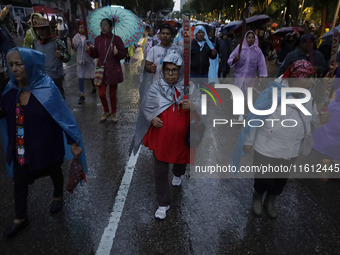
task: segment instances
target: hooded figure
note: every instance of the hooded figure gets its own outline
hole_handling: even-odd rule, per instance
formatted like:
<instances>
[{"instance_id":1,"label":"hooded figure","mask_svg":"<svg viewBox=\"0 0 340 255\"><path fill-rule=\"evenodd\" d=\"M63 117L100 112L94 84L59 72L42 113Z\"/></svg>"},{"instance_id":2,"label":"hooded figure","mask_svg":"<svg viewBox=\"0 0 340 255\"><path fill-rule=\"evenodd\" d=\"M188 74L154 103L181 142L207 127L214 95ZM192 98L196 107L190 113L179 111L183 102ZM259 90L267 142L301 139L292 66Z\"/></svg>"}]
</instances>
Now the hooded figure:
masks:
<instances>
[{"instance_id":1,"label":"hooded figure","mask_svg":"<svg viewBox=\"0 0 340 255\"><path fill-rule=\"evenodd\" d=\"M57 27L59 38L63 38L66 37L66 34L68 31L69 30L67 25L65 21L64 21L62 17L58 17L58 22Z\"/></svg>"},{"instance_id":2,"label":"hooded figure","mask_svg":"<svg viewBox=\"0 0 340 255\"><path fill-rule=\"evenodd\" d=\"M17 85L15 76L10 71L9 74L10 80L3 93L3 110L9 109L6 103L11 94L17 95L21 90L31 92L32 94L46 110L49 114L60 127L70 140L71 138L81 147L83 152L80 157L80 161L86 174L87 168L83 143L81 136L80 130L72 113L66 104L66 103L60 96L59 90L55 85L50 77L45 74L45 54L38 51L21 47L17 47L10 50L7 56L13 51L18 51L24 63L27 76L27 87L20 89ZM7 169L10 176L13 176L12 163L12 152L15 148L15 142L11 136L7 136L8 133L2 128L7 128L2 120L1 130L5 151L7 151L6 156ZM69 147L65 147L65 159L70 159L70 152ZM13 116L7 116L6 121L12 121ZM36 164L43 164L38 159Z\"/></svg>"},{"instance_id":3,"label":"hooded figure","mask_svg":"<svg viewBox=\"0 0 340 255\"><path fill-rule=\"evenodd\" d=\"M34 41L38 38L37 37L33 27L34 27L35 21L36 23L37 18L43 18L43 16L39 13L32 13L30 16L30 22L31 26L30 29L27 30L26 33L23 45L23 47L32 48L33 48Z\"/></svg>"},{"instance_id":4,"label":"hooded figure","mask_svg":"<svg viewBox=\"0 0 340 255\"><path fill-rule=\"evenodd\" d=\"M185 142L189 127L191 114L196 115L200 110L200 95L191 83L189 93L189 99L186 99L183 76L184 74L184 65L182 57L174 50L164 57L160 72L160 79L152 84L146 96L141 105L137 121L133 147L133 152L137 153L142 142L147 147L153 151L154 159L155 184L158 204L158 208L155 214L156 219L164 219L166 216L166 212L170 207L171 195L168 178L169 164L173 163L173 176L172 185L177 186L181 185L181 177L185 172L187 163L190 163L190 149Z\"/></svg>"},{"instance_id":5,"label":"hooded figure","mask_svg":"<svg viewBox=\"0 0 340 255\"><path fill-rule=\"evenodd\" d=\"M153 118L154 118L171 107L171 112L178 114L179 116L182 111L180 104L183 100L184 94L184 65L182 57L174 50L173 50L164 58L160 73L161 78L152 84L146 93L145 97L142 101L140 110L136 126L136 131L134 139L134 153L137 153L139 147L142 142L143 138L149 130ZM175 84L170 84L165 80L163 66L167 63L172 63L180 67L179 78ZM194 85L190 83L189 99L196 104L195 105L197 112L200 112L200 93L196 90Z\"/></svg>"},{"instance_id":6,"label":"hooded figure","mask_svg":"<svg viewBox=\"0 0 340 255\"><path fill-rule=\"evenodd\" d=\"M62 17L58 17L57 31L58 35L59 38L64 41L66 48L68 48L67 39L67 38L69 34L69 30L68 26L65 21L64 21Z\"/></svg>"},{"instance_id":7,"label":"hooded figure","mask_svg":"<svg viewBox=\"0 0 340 255\"><path fill-rule=\"evenodd\" d=\"M210 65L210 59L216 59L217 53L212 43L209 39L206 31L203 26L196 26L194 34L195 38L191 43L191 62L190 77L195 78L208 78ZM217 78L217 74L218 66L217 65L216 74Z\"/></svg>"},{"instance_id":8,"label":"hooded figure","mask_svg":"<svg viewBox=\"0 0 340 255\"><path fill-rule=\"evenodd\" d=\"M242 90L246 95L247 87L253 87L257 73L259 77L268 77L266 62L263 54L261 50L258 45L258 39L255 33L250 30L245 35L243 40L241 53L239 55L239 49L240 45L238 45L230 55L228 61L229 66L234 68L235 85L242 89ZM249 34L253 34L253 39L251 35ZM251 79L245 79L247 78L253 78ZM249 40L249 42L246 41Z\"/></svg>"},{"instance_id":9,"label":"hooded figure","mask_svg":"<svg viewBox=\"0 0 340 255\"><path fill-rule=\"evenodd\" d=\"M66 151L71 149L74 158L79 158L83 171L87 171L84 147L79 128L75 119L52 80L44 71L45 61L45 54L38 51L26 48L13 48L7 53L7 58L10 80L5 89L3 95L2 107L6 118L1 120L0 124L8 173L13 177L14 189L15 219L3 233L6 238L12 237L27 225L28 186L41 177L50 176L54 187L53 198L50 213L54 214L62 209L63 195L63 175L61 166ZM66 139L69 146L65 146Z\"/></svg>"},{"instance_id":10,"label":"hooded figure","mask_svg":"<svg viewBox=\"0 0 340 255\"><path fill-rule=\"evenodd\" d=\"M181 27L174 41L175 44L183 48L184 48L184 42L183 31L183 27Z\"/></svg>"}]
</instances>

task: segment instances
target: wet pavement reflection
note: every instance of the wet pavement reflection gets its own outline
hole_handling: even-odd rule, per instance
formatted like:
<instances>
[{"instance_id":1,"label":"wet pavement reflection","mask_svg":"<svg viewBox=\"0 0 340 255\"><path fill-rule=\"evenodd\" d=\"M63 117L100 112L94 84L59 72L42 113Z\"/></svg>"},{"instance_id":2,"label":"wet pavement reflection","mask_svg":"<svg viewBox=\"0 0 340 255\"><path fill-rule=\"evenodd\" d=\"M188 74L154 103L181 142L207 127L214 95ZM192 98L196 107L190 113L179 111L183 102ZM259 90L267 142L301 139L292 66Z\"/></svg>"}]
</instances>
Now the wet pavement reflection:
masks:
<instances>
[{"instance_id":1,"label":"wet pavement reflection","mask_svg":"<svg viewBox=\"0 0 340 255\"><path fill-rule=\"evenodd\" d=\"M154 213L157 207L154 188L152 153L147 148L142 148L138 159L110 254L290 254L340 254L340 180L289 180L284 192L277 200L277 206L280 213L278 219L274 220L265 215L259 219L251 213L253 179L218 179L183 177L182 187L172 187L172 204L164 221L155 220ZM52 184L48 178L40 179L30 187L29 204L29 213L30 225L13 240L0 240L0 253L4 255L11 254L70 254L95 254L106 226L108 225L113 206L129 157L139 104L139 96L138 92L141 58L141 48L137 48L130 65L122 64L126 80L118 87L118 123L98 123L103 110L98 96L91 96L91 84L86 80L85 103L78 106L78 88L74 54L70 63L66 64L66 80L65 84L66 100L80 125L86 148L86 153L89 169L86 183L75 190L74 194L64 193L64 206L63 211L54 216L50 216L49 209L52 198ZM1 211L0 232L14 219L12 182L5 172L2 146L0 146L0 205ZM268 62L269 71L274 75L278 70L273 62ZM236 138L231 136L229 149L226 154L232 153ZM66 183L70 162L65 162L63 168Z\"/></svg>"}]
</instances>

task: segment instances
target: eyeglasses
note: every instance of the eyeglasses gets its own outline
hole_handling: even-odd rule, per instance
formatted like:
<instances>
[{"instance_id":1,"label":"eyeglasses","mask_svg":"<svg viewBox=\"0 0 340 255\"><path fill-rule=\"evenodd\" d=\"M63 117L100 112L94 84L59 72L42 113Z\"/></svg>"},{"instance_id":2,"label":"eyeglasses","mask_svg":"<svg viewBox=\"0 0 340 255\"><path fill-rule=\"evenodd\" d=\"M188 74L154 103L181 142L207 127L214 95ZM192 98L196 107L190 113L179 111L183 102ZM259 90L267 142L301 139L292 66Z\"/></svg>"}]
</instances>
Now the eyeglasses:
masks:
<instances>
[{"instance_id":1,"label":"eyeglasses","mask_svg":"<svg viewBox=\"0 0 340 255\"><path fill-rule=\"evenodd\" d=\"M179 69L175 68L177 69L171 69L165 68L164 71L165 74L170 74L170 73L174 74L178 74L179 73Z\"/></svg>"}]
</instances>

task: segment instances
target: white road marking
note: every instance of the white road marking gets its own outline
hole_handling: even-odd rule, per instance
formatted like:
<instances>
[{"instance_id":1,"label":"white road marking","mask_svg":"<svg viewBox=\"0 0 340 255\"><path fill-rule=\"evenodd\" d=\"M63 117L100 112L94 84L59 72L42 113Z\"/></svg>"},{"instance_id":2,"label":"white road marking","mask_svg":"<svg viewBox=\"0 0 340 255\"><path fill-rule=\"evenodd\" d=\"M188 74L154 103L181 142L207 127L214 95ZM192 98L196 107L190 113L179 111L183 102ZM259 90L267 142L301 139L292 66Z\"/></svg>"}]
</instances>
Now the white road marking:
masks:
<instances>
[{"instance_id":1,"label":"white road marking","mask_svg":"<svg viewBox=\"0 0 340 255\"><path fill-rule=\"evenodd\" d=\"M62 69L66 70L75 66L76 66L76 64L72 64L74 65L66 66Z\"/></svg>"},{"instance_id":2,"label":"white road marking","mask_svg":"<svg viewBox=\"0 0 340 255\"><path fill-rule=\"evenodd\" d=\"M115 237L118 226L124 207L128 192L129 188L137 161L140 151L140 147L137 152L134 156L132 151L126 166L124 175L121 182L112 210L111 217L110 217L108 226L105 229L100 242L97 250L95 255L109 255L113 245L113 241Z\"/></svg>"}]
</instances>

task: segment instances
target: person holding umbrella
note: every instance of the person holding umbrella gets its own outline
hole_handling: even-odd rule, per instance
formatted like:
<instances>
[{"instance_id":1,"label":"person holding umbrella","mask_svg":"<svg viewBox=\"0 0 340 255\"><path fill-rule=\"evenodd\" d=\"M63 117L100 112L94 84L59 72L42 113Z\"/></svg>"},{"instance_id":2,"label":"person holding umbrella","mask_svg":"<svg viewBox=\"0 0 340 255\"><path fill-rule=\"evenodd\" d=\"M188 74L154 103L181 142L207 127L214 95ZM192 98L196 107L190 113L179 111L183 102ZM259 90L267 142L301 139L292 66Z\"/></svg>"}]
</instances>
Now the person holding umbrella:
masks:
<instances>
[{"instance_id":1,"label":"person holding umbrella","mask_svg":"<svg viewBox=\"0 0 340 255\"><path fill-rule=\"evenodd\" d=\"M230 55L228 61L229 66L234 68L235 85L239 87L243 92L245 96L247 93L247 88L254 86L255 79L257 74L262 78L268 76L267 68L265 58L261 50L258 45L258 38L253 31L249 30L245 35L241 46L240 43ZM244 116L240 115L238 120L242 121Z\"/></svg>"},{"instance_id":2,"label":"person holding umbrella","mask_svg":"<svg viewBox=\"0 0 340 255\"><path fill-rule=\"evenodd\" d=\"M101 34L95 38L94 46L92 45L86 45L85 49L89 54L93 58L98 58L97 66L104 66L104 70L103 81L102 85L98 88L100 99L104 108L104 112L100 120L102 122L106 121L109 116L112 123L117 123L118 120L116 115L117 109L117 91L118 83L122 83L124 79L121 65L120 60L125 58L126 54L126 50L122 40L119 36L113 34L112 31L114 28L114 20L107 18L103 18L100 24ZM110 113L106 96L106 88L109 87L109 93L111 105L111 113Z\"/></svg>"}]
</instances>

